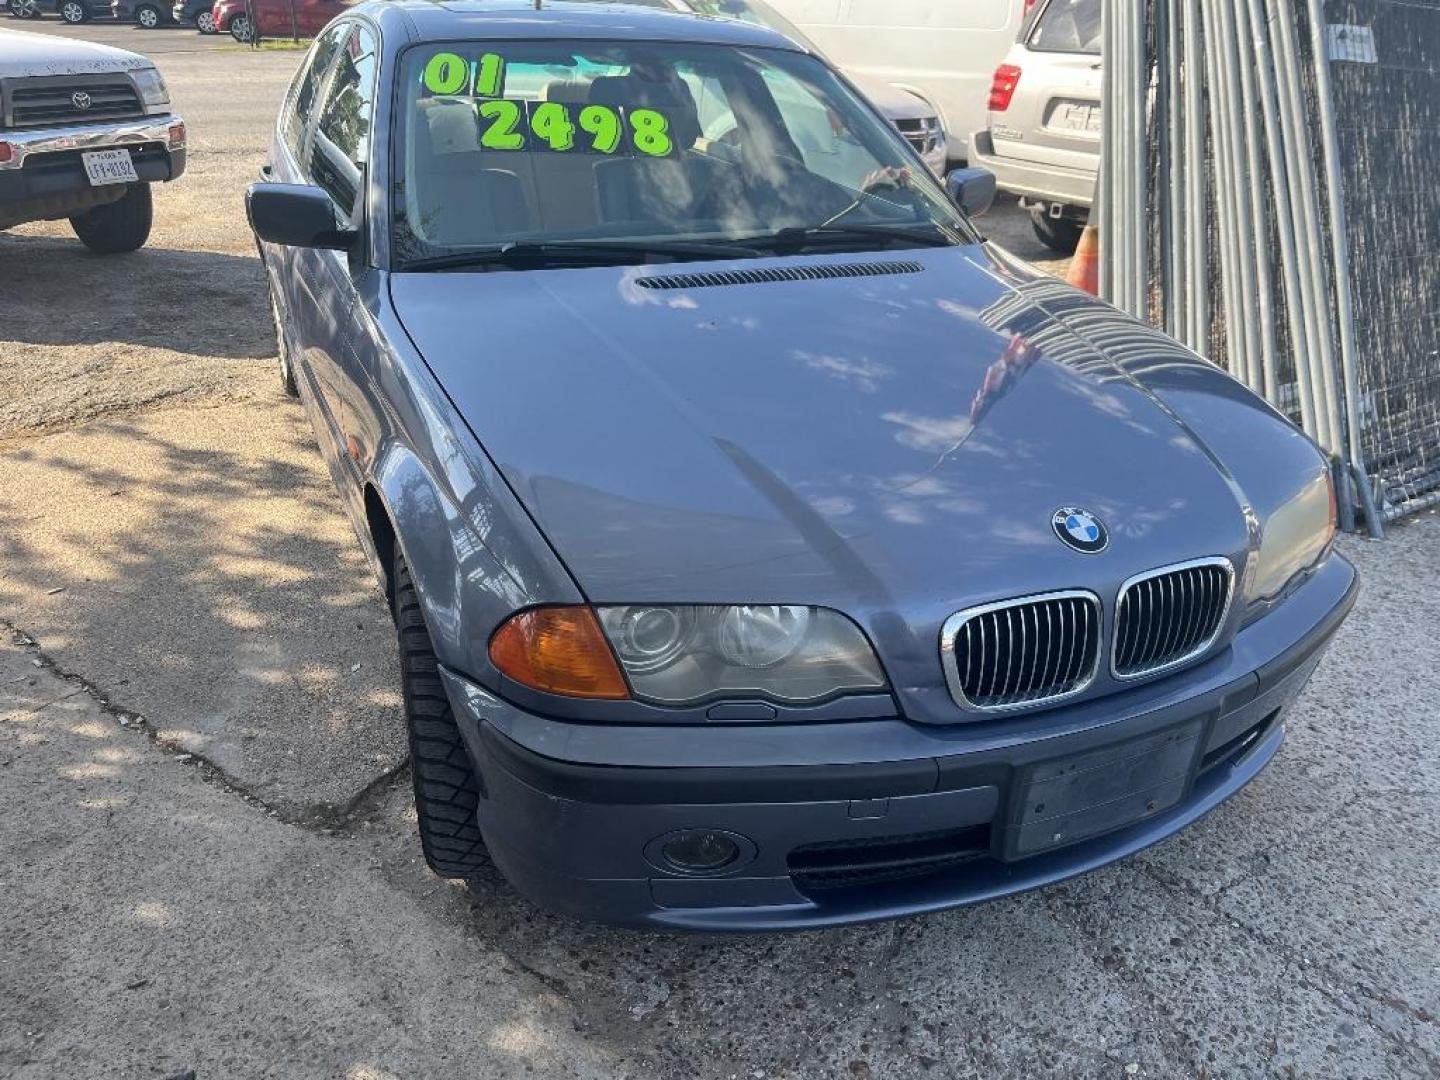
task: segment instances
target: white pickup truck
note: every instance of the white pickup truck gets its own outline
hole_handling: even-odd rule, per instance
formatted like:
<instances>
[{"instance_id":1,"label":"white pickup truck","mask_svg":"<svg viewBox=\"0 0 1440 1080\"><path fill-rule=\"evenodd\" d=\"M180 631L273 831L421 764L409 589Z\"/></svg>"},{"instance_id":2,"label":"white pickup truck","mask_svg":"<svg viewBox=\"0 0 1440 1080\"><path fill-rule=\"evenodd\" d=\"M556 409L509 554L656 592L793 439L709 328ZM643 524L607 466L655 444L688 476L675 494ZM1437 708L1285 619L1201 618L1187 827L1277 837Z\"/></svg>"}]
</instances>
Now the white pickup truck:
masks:
<instances>
[{"instance_id":1,"label":"white pickup truck","mask_svg":"<svg viewBox=\"0 0 1440 1080\"><path fill-rule=\"evenodd\" d=\"M28 221L68 219L78 238L97 254L133 251L146 243L152 222L151 184L176 179L185 170L186 136L184 121L171 111L166 85L150 59L128 51L41 33L0 29L0 230Z\"/></svg>"}]
</instances>

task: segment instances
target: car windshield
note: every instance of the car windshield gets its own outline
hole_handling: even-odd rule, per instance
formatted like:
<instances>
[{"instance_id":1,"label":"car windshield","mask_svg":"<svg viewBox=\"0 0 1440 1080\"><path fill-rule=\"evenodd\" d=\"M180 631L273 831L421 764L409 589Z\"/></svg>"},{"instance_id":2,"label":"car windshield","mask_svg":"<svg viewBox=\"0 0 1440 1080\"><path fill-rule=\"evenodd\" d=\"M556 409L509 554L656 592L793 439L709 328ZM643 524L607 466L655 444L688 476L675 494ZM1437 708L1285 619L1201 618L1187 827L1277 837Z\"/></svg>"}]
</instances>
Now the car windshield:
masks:
<instances>
[{"instance_id":1,"label":"car windshield","mask_svg":"<svg viewBox=\"0 0 1440 1080\"><path fill-rule=\"evenodd\" d=\"M404 55L393 195L396 267L463 263L465 254L541 256L583 252L593 261L627 261L624 254L696 258L818 249L845 250L971 242L975 237L959 212L900 137L819 60L787 50L646 42L488 41L417 46Z\"/></svg>"}]
</instances>

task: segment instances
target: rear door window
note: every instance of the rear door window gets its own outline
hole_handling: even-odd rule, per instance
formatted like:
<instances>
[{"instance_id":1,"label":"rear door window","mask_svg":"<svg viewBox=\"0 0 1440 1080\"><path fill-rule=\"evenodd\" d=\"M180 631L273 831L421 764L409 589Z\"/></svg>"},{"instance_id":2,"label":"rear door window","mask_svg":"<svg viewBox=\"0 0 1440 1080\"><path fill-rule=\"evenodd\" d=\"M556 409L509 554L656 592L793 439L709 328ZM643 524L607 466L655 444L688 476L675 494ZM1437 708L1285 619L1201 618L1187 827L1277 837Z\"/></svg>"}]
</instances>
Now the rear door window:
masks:
<instances>
[{"instance_id":1,"label":"rear door window","mask_svg":"<svg viewBox=\"0 0 1440 1080\"><path fill-rule=\"evenodd\" d=\"M1102 0L1050 0L1036 20L1027 43L1034 51L1101 55L1101 14Z\"/></svg>"}]
</instances>

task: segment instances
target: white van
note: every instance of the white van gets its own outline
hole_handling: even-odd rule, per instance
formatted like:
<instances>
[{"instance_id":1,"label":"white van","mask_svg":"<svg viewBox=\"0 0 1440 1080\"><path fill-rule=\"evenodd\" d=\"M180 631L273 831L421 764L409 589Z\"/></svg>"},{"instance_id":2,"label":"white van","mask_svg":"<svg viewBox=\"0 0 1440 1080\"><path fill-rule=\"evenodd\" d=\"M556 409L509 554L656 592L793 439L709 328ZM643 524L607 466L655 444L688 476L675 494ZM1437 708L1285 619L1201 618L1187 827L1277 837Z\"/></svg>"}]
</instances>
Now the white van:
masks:
<instances>
[{"instance_id":1,"label":"white van","mask_svg":"<svg viewBox=\"0 0 1440 1080\"><path fill-rule=\"evenodd\" d=\"M772 5L814 39L828 57L849 72L879 79L926 98L939 112L948 135L951 160L959 161L967 157L969 135L986 127L988 94L994 72L1015 40L1032 0L769 0Z\"/></svg>"}]
</instances>

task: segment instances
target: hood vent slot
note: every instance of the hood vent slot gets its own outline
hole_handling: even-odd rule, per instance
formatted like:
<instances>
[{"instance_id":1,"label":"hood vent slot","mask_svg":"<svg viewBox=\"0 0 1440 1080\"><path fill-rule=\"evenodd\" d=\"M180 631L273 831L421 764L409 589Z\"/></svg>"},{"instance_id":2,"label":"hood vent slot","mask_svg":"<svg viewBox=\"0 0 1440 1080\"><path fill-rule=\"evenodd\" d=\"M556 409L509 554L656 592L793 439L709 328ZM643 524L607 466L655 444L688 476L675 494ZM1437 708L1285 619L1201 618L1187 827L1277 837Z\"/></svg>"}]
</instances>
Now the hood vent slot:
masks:
<instances>
[{"instance_id":1,"label":"hood vent slot","mask_svg":"<svg viewBox=\"0 0 1440 1080\"><path fill-rule=\"evenodd\" d=\"M696 289L740 285L850 278L896 276L924 272L923 264L912 261L772 267L637 278L636 283L642 288L662 290Z\"/></svg>"}]
</instances>

